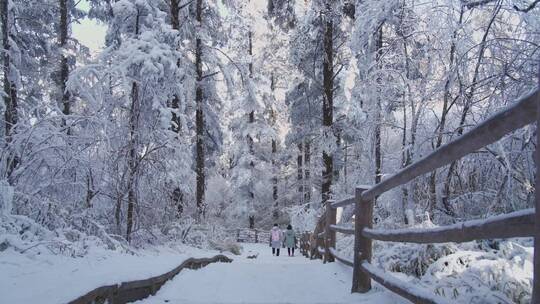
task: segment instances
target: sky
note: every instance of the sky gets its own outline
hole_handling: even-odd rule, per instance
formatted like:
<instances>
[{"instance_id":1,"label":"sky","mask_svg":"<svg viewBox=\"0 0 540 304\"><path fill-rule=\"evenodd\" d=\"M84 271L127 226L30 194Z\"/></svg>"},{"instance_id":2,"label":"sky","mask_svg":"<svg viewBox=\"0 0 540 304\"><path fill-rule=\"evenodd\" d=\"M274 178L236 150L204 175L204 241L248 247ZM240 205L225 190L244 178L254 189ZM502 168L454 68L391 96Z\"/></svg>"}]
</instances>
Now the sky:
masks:
<instances>
[{"instance_id":1,"label":"sky","mask_svg":"<svg viewBox=\"0 0 540 304\"><path fill-rule=\"evenodd\" d=\"M86 18L77 23L74 23L72 29L74 37L82 44L88 47L93 54L98 53L103 47L107 28L104 24L99 24L97 21ZM82 0L78 5L78 8L88 12L89 6L86 0Z\"/></svg>"}]
</instances>

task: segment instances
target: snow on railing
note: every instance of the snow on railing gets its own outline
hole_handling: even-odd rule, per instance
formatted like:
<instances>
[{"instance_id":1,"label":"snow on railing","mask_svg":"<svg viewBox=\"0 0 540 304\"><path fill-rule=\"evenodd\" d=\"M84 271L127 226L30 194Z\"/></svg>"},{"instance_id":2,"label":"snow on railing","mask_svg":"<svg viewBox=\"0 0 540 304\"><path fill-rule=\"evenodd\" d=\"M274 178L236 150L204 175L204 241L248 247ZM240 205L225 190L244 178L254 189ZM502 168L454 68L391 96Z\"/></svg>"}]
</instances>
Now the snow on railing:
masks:
<instances>
[{"instance_id":1,"label":"snow on railing","mask_svg":"<svg viewBox=\"0 0 540 304\"><path fill-rule=\"evenodd\" d=\"M170 271L161 275L142 280L130 281L112 285L102 286L95 289L67 303L70 304L110 303L128 303L140 300L154 294L168 281L174 277L184 269L198 269L207 266L208 264L220 262L225 263L229 263L233 261L225 255L218 255L210 258L190 258L186 260L177 267Z\"/></svg>"},{"instance_id":2,"label":"snow on railing","mask_svg":"<svg viewBox=\"0 0 540 304\"><path fill-rule=\"evenodd\" d=\"M450 304L451 302L441 297L428 292L410 283L402 281L385 272L385 271L377 268L367 262L363 262L361 265L362 269L369 274L371 278L393 292L409 300L414 303L429 304L441 304L446 303Z\"/></svg>"},{"instance_id":3,"label":"snow on railing","mask_svg":"<svg viewBox=\"0 0 540 304\"><path fill-rule=\"evenodd\" d=\"M521 237L530 237L534 235L534 222L535 210L532 208L496 216L481 220L474 220L462 222L447 226L431 228L412 228L388 230L378 230L366 228L362 231L363 235L372 239L384 241L400 242L421 243L467 242L480 239L504 238Z\"/></svg>"},{"instance_id":4,"label":"snow on railing","mask_svg":"<svg viewBox=\"0 0 540 304\"><path fill-rule=\"evenodd\" d=\"M354 261L343 256L339 255L336 249L332 247L330 247L329 250L330 252L334 257L336 259L344 264L352 267L354 265Z\"/></svg>"},{"instance_id":5,"label":"snow on railing","mask_svg":"<svg viewBox=\"0 0 540 304\"><path fill-rule=\"evenodd\" d=\"M528 209L497 216L482 220L467 221L443 227L421 229L413 228L390 230L372 229L374 199L387 191L401 186L422 175L444 166L500 139L511 132L534 122L538 125L537 106L540 102L540 91L536 90L519 100L513 105L489 118L458 138L372 187L368 186L357 186L354 197L348 197L339 201L327 200L325 213L319 218L315 229L311 235L303 235L303 253L312 258L323 258L326 263L336 260L353 267L352 292L369 292L372 279L399 295L416 303L448 303L447 300L432 293L400 280L371 265L372 249L372 240L399 242L424 243L464 242L482 239L522 237L535 236L535 243L540 243L540 215L534 211L540 208L540 198L536 198L536 208ZM336 251L336 232L355 235L355 239L353 260L342 257ZM355 224L352 228L336 224L336 209L355 203ZM533 303L540 303L540 254L534 257ZM540 162L536 162L536 176L540 176ZM536 152L540 158L540 151Z\"/></svg>"},{"instance_id":6,"label":"snow on railing","mask_svg":"<svg viewBox=\"0 0 540 304\"><path fill-rule=\"evenodd\" d=\"M350 227L339 225L330 225L329 228L337 232L338 232L346 234L354 234L354 227Z\"/></svg>"},{"instance_id":7,"label":"snow on railing","mask_svg":"<svg viewBox=\"0 0 540 304\"><path fill-rule=\"evenodd\" d=\"M343 207L354 203L355 202L355 198L356 197L352 196L345 199L339 200L341 201L334 202L331 204L333 209L334 208Z\"/></svg>"}]
</instances>

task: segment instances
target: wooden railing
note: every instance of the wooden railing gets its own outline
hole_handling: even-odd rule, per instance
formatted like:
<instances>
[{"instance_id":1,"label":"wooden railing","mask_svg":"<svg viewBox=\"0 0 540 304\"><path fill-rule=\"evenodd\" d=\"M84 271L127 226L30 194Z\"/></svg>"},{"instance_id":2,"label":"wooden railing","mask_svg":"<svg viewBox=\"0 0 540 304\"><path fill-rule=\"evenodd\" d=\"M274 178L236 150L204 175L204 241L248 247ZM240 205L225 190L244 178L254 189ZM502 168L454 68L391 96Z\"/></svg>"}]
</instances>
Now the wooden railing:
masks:
<instances>
[{"instance_id":1,"label":"wooden railing","mask_svg":"<svg viewBox=\"0 0 540 304\"><path fill-rule=\"evenodd\" d=\"M104 286L99 287L67 303L70 304L91 304L98 303L123 304L141 300L153 295L168 281L174 277L184 269L198 269L206 266L209 264L218 262L229 263L233 261L225 255L218 255L210 258L189 258L177 267L168 272L161 275L145 279Z\"/></svg>"},{"instance_id":2,"label":"wooden railing","mask_svg":"<svg viewBox=\"0 0 540 304\"><path fill-rule=\"evenodd\" d=\"M267 230L262 230L254 228L253 229L249 228L238 228L234 229L229 229L225 231L235 235L236 241L242 243L268 243L270 236L270 232Z\"/></svg>"},{"instance_id":3,"label":"wooden railing","mask_svg":"<svg viewBox=\"0 0 540 304\"><path fill-rule=\"evenodd\" d=\"M418 229L414 228L393 230L388 231L373 229L373 207L375 198L390 190L403 185L415 178L449 164L477 150L495 142L511 132L530 124L540 121L537 108L540 103L540 94L537 90L522 98L513 105L489 118L465 134L391 176L374 186L360 186L356 188L355 196L338 201L327 201L324 215L320 218L314 231L309 235L302 235L301 250L303 254L312 258L322 257L325 262L339 261L353 268L352 292L366 292L370 290L372 279L397 294L415 303L448 303L445 299L420 289L416 286L403 282L371 264L372 256L372 240L417 243L428 243L465 242L482 239L522 237L535 237L535 248L540 246L540 212L535 213L540 207L540 196L536 195L534 208L519 211L482 220L468 221L448 226L428 229ZM354 235L354 255L352 260L339 255L336 250L336 232ZM355 222L354 227L336 225L336 208L355 204ZM533 303L540 303L540 252L535 249L534 262ZM540 175L540 148L535 152L536 164L536 176ZM540 143L540 132L537 131L537 143ZM535 188L540 189L540 184L537 180Z\"/></svg>"}]
</instances>

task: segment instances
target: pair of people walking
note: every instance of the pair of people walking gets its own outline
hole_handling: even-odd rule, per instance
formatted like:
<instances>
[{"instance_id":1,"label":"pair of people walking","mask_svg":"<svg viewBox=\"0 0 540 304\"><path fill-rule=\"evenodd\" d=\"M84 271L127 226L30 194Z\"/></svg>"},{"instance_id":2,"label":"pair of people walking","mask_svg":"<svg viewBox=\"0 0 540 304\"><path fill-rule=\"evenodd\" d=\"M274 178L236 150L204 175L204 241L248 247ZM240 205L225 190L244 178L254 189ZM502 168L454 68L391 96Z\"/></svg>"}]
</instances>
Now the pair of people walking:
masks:
<instances>
[{"instance_id":1,"label":"pair of people walking","mask_svg":"<svg viewBox=\"0 0 540 304\"><path fill-rule=\"evenodd\" d=\"M285 248L286 246L289 256L294 256L294 251L296 247L297 241L296 236L290 224L287 226L287 230L283 233L276 223L270 231L270 247L272 247L272 254L278 256L279 256L281 247Z\"/></svg>"}]
</instances>

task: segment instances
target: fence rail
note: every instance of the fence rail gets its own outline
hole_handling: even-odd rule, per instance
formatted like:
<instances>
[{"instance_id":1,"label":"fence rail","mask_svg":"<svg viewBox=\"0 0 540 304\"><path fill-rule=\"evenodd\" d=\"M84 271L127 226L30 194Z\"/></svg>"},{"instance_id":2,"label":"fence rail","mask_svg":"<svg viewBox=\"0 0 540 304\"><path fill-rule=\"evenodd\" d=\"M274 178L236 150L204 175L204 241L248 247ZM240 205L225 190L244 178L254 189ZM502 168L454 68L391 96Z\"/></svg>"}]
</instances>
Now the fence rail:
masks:
<instances>
[{"instance_id":1,"label":"fence rail","mask_svg":"<svg viewBox=\"0 0 540 304\"><path fill-rule=\"evenodd\" d=\"M208 264L220 262L227 263L233 262L231 259L223 255L218 255L210 258L190 258L186 260L177 267L170 271L161 275L146 279L126 282L118 284L103 286L97 288L67 303L70 304L88 304L99 303L122 304L141 300L156 293L165 283L174 277L184 269L198 269L207 266Z\"/></svg>"},{"instance_id":2,"label":"fence rail","mask_svg":"<svg viewBox=\"0 0 540 304\"><path fill-rule=\"evenodd\" d=\"M329 228L334 231L346 234L354 234L354 227L348 227L337 225L330 225Z\"/></svg>"},{"instance_id":3,"label":"fence rail","mask_svg":"<svg viewBox=\"0 0 540 304\"><path fill-rule=\"evenodd\" d=\"M238 228L234 229L228 229L227 232L234 233L237 242L244 243L268 243L270 236L270 232L266 230L255 229L249 228Z\"/></svg>"},{"instance_id":4,"label":"fence rail","mask_svg":"<svg viewBox=\"0 0 540 304\"><path fill-rule=\"evenodd\" d=\"M535 208L518 211L481 220L467 221L444 227L421 229L407 229L385 230L373 229L373 208L375 198L386 192L409 182L415 178L449 164L475 151L493 143L512 132L529 124L540 121L540 113L536 110L540 102L540 92L538 89L518 100L514 105L499 112L453 141L443 146L374 186L360 186L356 188L355 196L338 201L329 200L325 204L325 212L320 218L313 233L302 235L301 250L304 255L312 258L322 258L325 263L336 260L353 267L352 292L369 292L372 279L397 294L415 303L449 303L445 299L402 281L371 265L372 251L372 240L411 243L424 243L465 242L482 239L522 237L535 237L535 245L540 246L540 213L535 212L540 206L540 196L536 195ZM338 255L336 248L336 232L355 235L353 260ZM336 209L355 204L355 227L336 226ZM535 249L534 264L533 303L540 303L540 253ZM540 148L535 151L536 163L536 176L540 176ZM537 132L537 142L540 142L540 132ZM540 181L536 181L536 187L540 188Z\"/></svg>"},{"instance_id":5,"label":"fence rail","mask_svg":"<svg viewBox=\"0 0 540 304\"><path fill-rule=\"evenodd\" d=\"M362 233L365 236L375 240L397 242L422 243L468 242L474 240L500 238L527 237L534 236L534 210L533 208L493 217L485 221L472 220L444 227L421 229L412 228L408 229L384 230L364 229Z\"/></svg>"}]
</instances>

